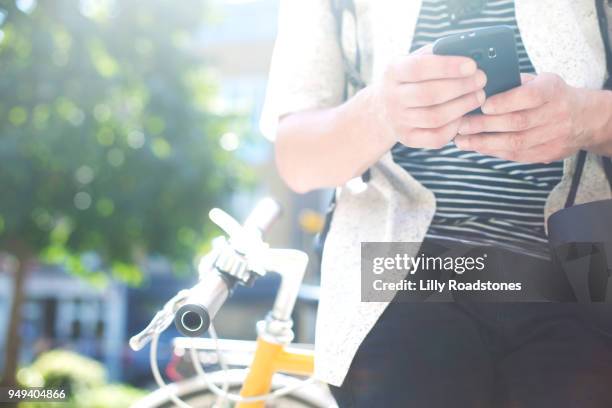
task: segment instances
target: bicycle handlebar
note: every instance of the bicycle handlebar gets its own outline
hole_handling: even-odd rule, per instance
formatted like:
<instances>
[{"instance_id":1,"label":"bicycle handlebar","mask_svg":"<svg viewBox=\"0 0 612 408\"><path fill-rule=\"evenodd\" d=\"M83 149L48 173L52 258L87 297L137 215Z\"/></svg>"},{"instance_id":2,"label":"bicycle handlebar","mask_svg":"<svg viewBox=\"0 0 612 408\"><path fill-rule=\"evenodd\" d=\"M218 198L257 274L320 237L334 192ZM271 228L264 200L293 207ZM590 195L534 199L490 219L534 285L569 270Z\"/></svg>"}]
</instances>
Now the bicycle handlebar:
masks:
<instances>
[{"instance_id":1,"label":"bicycle handlebar","mask_svg":"<svg viewBox=\"0 0 612 408\"><path fill-rule=\"evenodd\" d=\"M214 265L210 265L208 270L204 271L200 278L200 282L190 290L190 294L182 305L177 311L174 319L175 325L181 334L190 337L200 336L208 330L211 322L221 307L229 297L233 289L241 280L224 271L219 271ZM261 234L265 233L281 213L279 204L271 198L267 198L260 201L248 217L239 231L248 233L254 230Z\"/></svg>"},{"instance_id":2,"label":"bicycle handlebar","mask_svg":"<svg viewBox=\"0 0 612 408\"><path fill-rule=\"evenodd\" d=\"M262 234L268 231L268 230L275 220L279 218L281 213L281 207L276 201L270 198L266 198L261 200L253 210L244 223L244 227L247 229L258 229Z\"/></svg>"},{"instance_id":3,"label":"bicycle handlebar","mask_svg":"<svg viewBox=\"0 0 612 408\"><path fill-rule=\"evenodd\" d=\"M201 336L209 329L210 323L229 296L236 283L236 280L213 269L209 274L205 275L203 279L191 289L191 293L184 303L177 311L174 319L175 325L181 334L190 337Z\"/></svg>"}]
</instances>

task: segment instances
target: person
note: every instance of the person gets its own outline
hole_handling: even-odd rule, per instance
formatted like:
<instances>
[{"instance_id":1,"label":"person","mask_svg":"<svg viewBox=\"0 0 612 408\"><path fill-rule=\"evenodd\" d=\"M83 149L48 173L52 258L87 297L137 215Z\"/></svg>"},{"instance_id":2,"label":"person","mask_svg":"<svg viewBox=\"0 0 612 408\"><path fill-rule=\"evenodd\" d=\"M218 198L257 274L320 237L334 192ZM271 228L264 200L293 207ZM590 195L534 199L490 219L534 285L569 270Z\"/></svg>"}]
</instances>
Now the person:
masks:
<instances>
[{"instance_id":1,"label":"person","mask_svg":"<svg viewBox=\"0 0 612 408\"><path fill-rule=\"evenodd\" d=\"M319 188L336 188L336 204L323 255L320 299L315 342L315 376L329 383L340 407L612 407L612 342L607 332L590 321L577 304L493 304L362 302L360 296L360 242L423 242L421 253L438 239L504 247L518 258L530 259L521 248L543 248L547 242L545 220L564 206L580 149L589 152L575 202L582 203L612 197L600 156L612 156L612 92L601 89L607 74L605 52L593 0L482 0L354 1L355 13L342 13L340 37L332 0L311 0L302 2L280 1L278 31L261 125L264 132L274 136L278 171L290 188L301 194ZM484 92L487 77L470 58L432 55L432 42L447 35L500 23L514 28L522 78L521 87L487 98ZM347 95L343 53L351 58L365 83L364 88ZM368 172L367 188L352 188L350 181ZM465 115L480 106L482 115ZM469 4L470 13L455 13Z\"/></svg>"}]
</instances>

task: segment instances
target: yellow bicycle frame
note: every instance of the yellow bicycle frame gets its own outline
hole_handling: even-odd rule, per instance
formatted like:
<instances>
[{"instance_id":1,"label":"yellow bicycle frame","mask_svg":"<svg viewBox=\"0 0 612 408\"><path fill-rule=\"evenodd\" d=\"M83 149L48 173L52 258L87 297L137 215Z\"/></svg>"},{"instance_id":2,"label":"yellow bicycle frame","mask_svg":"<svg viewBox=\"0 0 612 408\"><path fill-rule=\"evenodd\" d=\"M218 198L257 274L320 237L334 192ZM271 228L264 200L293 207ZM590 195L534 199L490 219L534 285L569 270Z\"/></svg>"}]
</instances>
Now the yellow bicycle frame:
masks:
<instances>
[{"instance_id":1,"label":"yellow bicycle frame","mask_svg":"<svg viewBox=\"0 0 612 408\"><path fill-rule=\"evenodd\" d=\"M240 395L244 397L250 397L262 395L269 393L271 389L273 375L278 372L296 375L311 376L314 370L314 355L312 351L308 350L291 349L282 344L267 341L261 335L257 340L257 345L253 360L249 369L249 372L241 390ZM236 408L261 408L265 407L265 401L249 403L237 403Z\"/></svg>"}]
</instances>

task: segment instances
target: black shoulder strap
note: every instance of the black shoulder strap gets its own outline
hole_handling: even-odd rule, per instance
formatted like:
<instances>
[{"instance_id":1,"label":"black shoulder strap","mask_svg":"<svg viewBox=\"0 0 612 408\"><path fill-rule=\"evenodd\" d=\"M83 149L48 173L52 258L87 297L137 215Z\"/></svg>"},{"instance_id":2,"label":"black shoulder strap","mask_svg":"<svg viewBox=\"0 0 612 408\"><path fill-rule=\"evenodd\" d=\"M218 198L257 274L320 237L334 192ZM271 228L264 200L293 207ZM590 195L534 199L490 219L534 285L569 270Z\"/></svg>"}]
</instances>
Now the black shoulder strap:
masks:
<instances>
[{"instance_id":1,"label":"black shoulder strap","mask_svg":"<svg viewBox=\"0 0 612 408\"><path fill-rule=\"evenodd\" d=\"M610 183L610 187L612 191L612 159L609 157L603 157L603 164L604 170Z\"/></svg>"},{"instance_id":2,"label":"black shoulder strap","mask_svg":"<svg viewBox=\"0 0 612 408\"><path fill-rule=\"evenodd\" d=\"M565 208L572 207L575 203L577 192L585 165L587 155L587 151L582 150L578 153L575 171L573 175L571 184L567 199L566 198Z\"/></svg>"},{"instance_id":3,"label":"black shoulder strap","mask_svg":"<svg viewBox=\"0 0 612 408\"><path fill-rule=\"evenodd\" d=\"M578 154L576 164L576 168L572 178L569 192L565 204L565 208L571 207L575 204L575 200L586 162L587 152L582 149ZM605 156L601 158L604 171L608 180L611 191L612 189L612 159Z\"/></svg>"}]
</instances>

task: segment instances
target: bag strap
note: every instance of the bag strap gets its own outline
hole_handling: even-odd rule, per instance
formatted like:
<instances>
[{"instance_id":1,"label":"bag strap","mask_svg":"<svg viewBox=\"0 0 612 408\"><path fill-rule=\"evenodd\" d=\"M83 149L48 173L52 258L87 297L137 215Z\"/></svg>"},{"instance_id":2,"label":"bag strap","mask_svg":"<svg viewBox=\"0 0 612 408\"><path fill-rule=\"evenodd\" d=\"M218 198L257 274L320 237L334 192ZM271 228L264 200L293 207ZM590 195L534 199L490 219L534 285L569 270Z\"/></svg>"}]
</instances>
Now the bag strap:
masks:
<instances>
[{"instance_id":1,"label":"bag strap","mask_svg":"<svg viewBox=\"0 0 612 408\"><path fill-rule=\"evenodd\" d=\"M330 0L331 4L331 9L335 19L337 43L340 48L345 77L345 81L344 100L348 99L351 93L349 88L353 87L351 91L355 92L365 87L366 85L361 76L361 53L359 44L357 15L355 5L353 0ZM348 55L344 46L343 37L345 12L353 19L355 31L354 33L355 43L355 55L354 62Z\"/></svg>"},{"instance_id":2,"label":"bag strap","mask_svg":"<svg viewBox=\"0 0 612 408\"><path fill-rule=\"evenodd\" d=\"M575 171L573 175L571 184L569 192L566 200L565 207L566 208L572 207L575 203L575 201L582 174L584 170L587 155L587 151L582 150L578 153Z\"/></svg>"},{"instance_id":3,"label":"bag strap","mask_svg":"<svg viewBox=\"0 0 612 408\"><path fill-rule=\"evenodd\" d=\"M565 209L575 205L575 200L586 162L587 152L582 149L578 154L576 162L576 168L573 175L567 199L566 198ZM612 189L612 158L603 156L601 157L603 169L609 183L611 191Z\"/></svg>"},{"instance_id":4,"label":"bag strap","mask_svg":"<svg viewBox=\"0 0 612 408\"><path fill-rule=\"evenodd\" d=\"M604 170L609 181L611 190L612 190L612 158L608 157L604 157L602 158L603 166Z\"/></svg>"}]
</instances>

